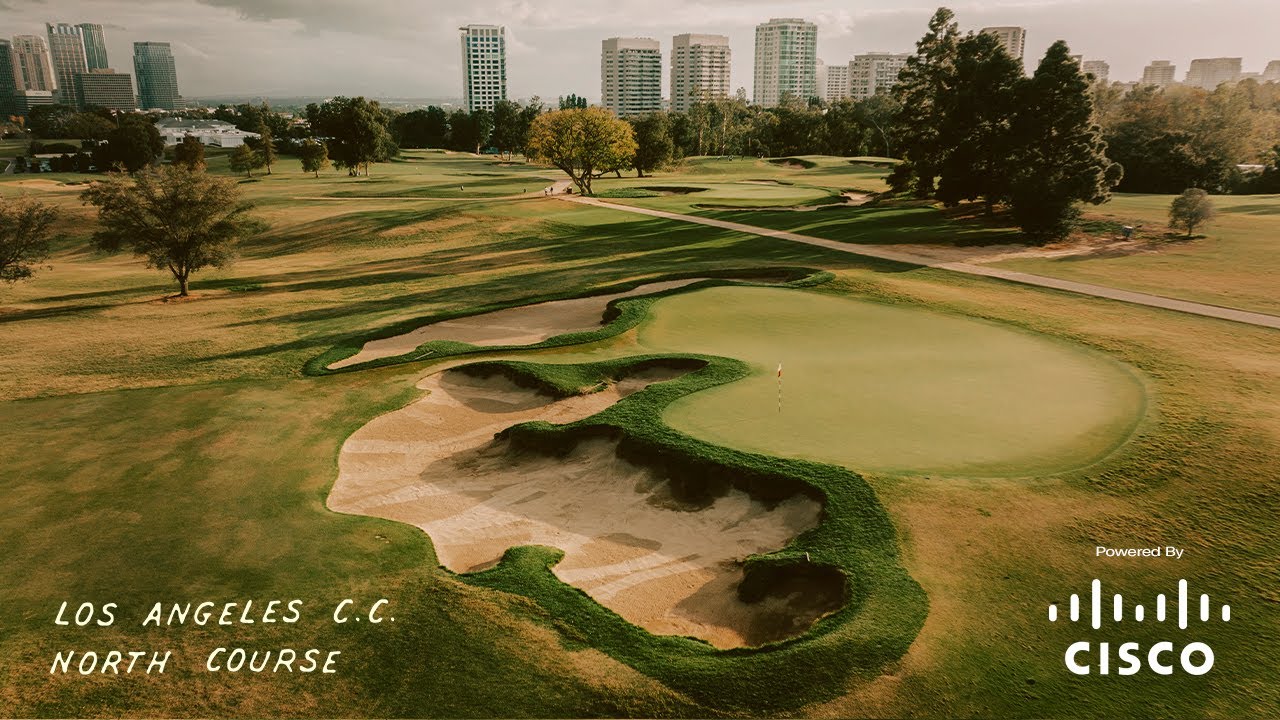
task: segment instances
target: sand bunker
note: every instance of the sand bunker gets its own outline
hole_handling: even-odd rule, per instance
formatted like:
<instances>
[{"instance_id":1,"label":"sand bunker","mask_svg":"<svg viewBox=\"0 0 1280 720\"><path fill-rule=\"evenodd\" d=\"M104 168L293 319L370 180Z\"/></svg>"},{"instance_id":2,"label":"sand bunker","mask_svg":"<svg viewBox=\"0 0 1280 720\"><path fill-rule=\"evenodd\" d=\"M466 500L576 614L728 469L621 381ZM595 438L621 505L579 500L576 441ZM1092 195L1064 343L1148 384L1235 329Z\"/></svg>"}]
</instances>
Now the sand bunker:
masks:
<instances>
[{"instance_id":1,"label":"sand bunker","mask_svg":"<svg viewBox=\"0 0 1280 720\"><path fill-rule=\"evenodd\" d=\"M541 303L430 324L401 335L367 342L357 354L330 364L327 369L337 369L381 358L398 356L412 351L423 343L438 340L452 340L479 346L525 345L541 342L557 335L590 330L600 325L607 305L615 299L644 295L685 286L707 278L690 278L646 284L625 292Z\"/></svg>"},{"instance_id":2,"label":"sand bunker","mask_svg":"<svg viewBox=\"0 0 1280 720\"><path fill-rule=\"evenodd\" d=\"M699 508L685 505L672 495L669 484L654 473L618 458L612 441L585 441L564 458L517 451L493 434L517 423L538 419L562 424L590 416L666 375L650 373L628 379L592 395L554 400L500 379L478 379L454 370L427 377L420 385L431 394L405 408L377 418L352 435L343 446L339 461L340 474L327 503L335 511L381 517L412 524L429 533L442 565L461 573L493 566L509 547L534 544L561 548L566 556L553 570L560 579L578 587L631 622L660 634L695 635L723 648L781 639L803 631L839 599L805 593L802 588L752 604L738 600L737 587L743 576L739 561L751 554L773 550L819 522L821 507L815 500L797 495L771 508L734 489Z\"/></svg>"}]
</instances>

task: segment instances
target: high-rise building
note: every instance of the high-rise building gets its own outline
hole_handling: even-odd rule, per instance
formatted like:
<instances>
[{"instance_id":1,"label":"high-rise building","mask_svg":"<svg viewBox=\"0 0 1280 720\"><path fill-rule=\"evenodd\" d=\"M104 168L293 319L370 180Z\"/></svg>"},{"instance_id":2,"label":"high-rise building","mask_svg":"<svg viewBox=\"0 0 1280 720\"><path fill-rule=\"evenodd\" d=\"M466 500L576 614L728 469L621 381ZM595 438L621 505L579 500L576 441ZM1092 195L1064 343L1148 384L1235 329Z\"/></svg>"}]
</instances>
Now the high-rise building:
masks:
<instances>
[{"instance_id":1,"label":"high-rise building","mask_svg":"<svg viewBox=\"0 0 1280 720\"><path fill-rule=\"evenodd\" d=\"M825 100L825 94L828 74L825 62L818 57L815 61L815 86L817 90L817 96L821 99Z\"/></svg>"},{"instance_id":2,"label":"high-rise building","mask_svg":"<svg viewBox=\"0 0 1280 720\"><path fill-rule=\"evenodd\" d=\"M622 118L660 111L662 106L661 78L662 70L662 59L659 41L651 38L615 38L606 39L602 42L601 65L601 104Z\"/></svg>"},{"instance_id":3,"label":"high-rise building","mask_svg":"<svg viewBox=\"0 0 1280 720\"><path fill-rule=\"evenodd\" d=\"M1280 60L1271 60L1268 64L1260 77L1261 82L1280 82Z\"/></svg>"},{"instance_id":4,"label":"high-rise building","mask_svg":"<svg viewBox=\"0 0 1280 720\"><path fill-rule=\"evenodd\" d=\"M880 52L874 52L855 56L848 66L850 96L855 99L863 99L888 91L897 84L899 75L911 55Z\"/></svg>"},{"instance_id":5,"label":"high-rise building","mask_svg":"<svg viewBox=\"0 0 1280 720\"><path fill-rule=\"evenodd\" d=\"M821 96L827 103L833 103L851 97L850 80L850 64L837 64L826 66L826 76L823 83Z\"/></svg>"},{"instance_id":6,"label":"high-rise building","mask_svg":"<svg viewBox=\"0 0 1280 720\"><path fill-rule=\"evenodd\" d=\"M730 91L730 78L731 56L728 37L721 35L695 34L684 34L673 36L670 73L670 103L672 111L683 112L694 102L727 98Z\"/></svg>"},{"instance_id":7,"label":"high-rise building","mask_svg":"<svg viewBox=\"0 0 1280 720\"><path fill-rule=\"evenodd\" d=\"M5 39L0 39L0 119L5 119L17 113L17 108L15 96L16 88L13 60L12 43Z\"/></svg>"},{"instance_id":8,"label":"high-rise building","mask_svg":"<svg viewBox=\"0 0 1280 720\"><path fill-rule=\"evenodd\" d=\"M182 109L185 105L179 92L174 59L171 52L170 44L166 42L134 42L134 65L138 89L138 106L144 110L160 109L165 110Z\"/></svg>"},{"instance_id":9,"label":"high-rise building","mask_svg":"<svg viewBox=\"0 0 1280 720\"><path fill-rule=\"evenodd\" d=\"M787 96L804 102L818 94L816 79L816 51L817 29L815 24L796 18L775 18L756 27L753 101L758 105L769 107L777 106Z\"/></svg>"},{"instance_id":10,"label":"high-rise building","mask_svg":"<svg viewBox=\"0 0 1280 720\"><path fill-rule=\"evenodd\" d=\"M998 26L982 28L981 33L991 34L996 36L1009 54L1015 59L1022 60L1025 54L1026 32L1024 28L1015 26Z\"/></svg>"},{"instance_id":11,"label":"high-rise building","mask_svg":"<svg viewBox=\"0 0 1280 720\"><path fill-rule=\"evenodd\" d=\"M96 69L85 73L77 74L75 78L76 90L85 107L100 107L112 110L129 111L137 109L137 104L133 89L132 79L129 74L117 73L111 69Z\"/></svg>"},{"instance_id":12,"label":"high-rise building","mask_svg":"<svg viewBox=\"0 0 1280 720\"><path fill-rule=\"evenodd\" d=\"M54 73L45 42L41 37L33 35L17 35L12 40L12 63L15 88L20 95L23 91L51 92L57 87Z\"/></svg>"},{"instance_id":13,"label":"high-rise building","mask_svg":"<svg viewBox=\"0 0 1280 720\"><path fill-rule=\"evenodd\" d=\"M87 67L89 71L109 68L106 46L102 25L91 23L82 23L77 25L80 30L83 43Z\"/></svg>"},{"instance_id":14,"label":"high-rise building","mask_svg":"<svg viewBox=\"0 0 1280 720\"><path fill-rule=\"evenodd\" d=\"M460 27L463 74L463 91L464 105L469 112L479 109L492 110L496 103L507 98L505 39L505 26L473 25Z\"/></svg>"},{"instance_id":15,"label":"high-rise building","mask_svg":"<svg viewBox=\"0 0 1280 720\"><path fill-rule=\"evenodd\" d=\"M57 84L55 95L57 102L74 107L79 108L81 103L75 91L75 74L87 72L85 50L80 27L64 23L46 23L50 54Z\"/></svg>"},{"instance_id":16,"label":"high-rise building","mask_svg":"<svg viewBox=\"0 0 1280 720\"><path fill-rule=\"evenodd\" d=\"M1242 58L1201 58L1192 60L1185 81L1187 85L1213 90L1223 83L1234 83L1240 79L1242 66Z\"/></svg>"},{"instance_id":17,"label":"high-rise building","mask_svg":"<svg viewBox=\"0 0 1280 720\"><path fill-rule=\"evenodd\" d=\"M28 90L18 92L15 96L15 104L17 114L24 115L28 115L32 108L41 105L51 105L55 104L54 92L47 90Z\"/></svg>"},{"instance_id":18,"label":"high-rise building","mask_svg":"<svg viewBox=\"0 0 1280 720\"><path fill-rule=\"evenodd\" d=\"M1082 62L1082 69L1085 73L1093 76L1095 83L1102 84L1109 84L1109 63L1101 60L1087 60Z\"/></svg>"},{"instance_id":19,"label":"high-rise building","mask_svg":"<svg viewBox=\"0 0 1280 720\"><path fill-rule=\"evenodd\" d=\"M1166 60L1155 60L1144 68L1143 77L1141 85L1148 86L1167 87L1176 83L1175 75L1177 67Z\"/></svg>"}]
</instances>

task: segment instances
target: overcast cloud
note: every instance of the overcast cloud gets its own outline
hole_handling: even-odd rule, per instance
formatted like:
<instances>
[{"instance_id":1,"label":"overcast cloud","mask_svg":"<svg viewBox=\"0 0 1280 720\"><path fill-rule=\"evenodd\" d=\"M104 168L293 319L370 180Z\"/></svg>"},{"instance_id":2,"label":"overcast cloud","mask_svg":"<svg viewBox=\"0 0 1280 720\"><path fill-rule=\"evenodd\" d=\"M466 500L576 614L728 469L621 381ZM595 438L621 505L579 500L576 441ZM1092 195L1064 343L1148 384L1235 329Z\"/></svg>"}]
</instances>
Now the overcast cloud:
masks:
<instances>
[{"instance_id":1,"label":"overcast cloud","mask_svg":"<svg viewBox=\"0 0 1280 720\"><path fill-rule=\"evenodd\" d=\"M119 70L132 73L131 42L142 40L173 42L181 91L189 97L225 94L301 95L360 94L383 97L455 97L461 94L458 27L471 22L507 26L509 96L553 98L572 92L598 99L600 40L614 36L657 37L668 54L672 35L689 31L729 34L734 55L732 85L751 90L754 25L775 16L800 17L819 23L818 56L830 64L846 62L855 53L876 50L909 51L922 33L936 2L861 0L609 0L602 2L529 0L0 0L0 34L44 34L43 22L97 22L105 25L110 61ZM1027 27L1029 64L1054 40L1065 39L1075 53L1110 62L1112 80L1138 79L1145 64L1155 58L1175 61L1180 79L1192 57L1243 56L1245 71L1261 71L1269 59L1280 59L1280 3L1275 0L1001 0L950 4L965 30L990 25L1019 25Z\"/></svg>"}]
</instances>

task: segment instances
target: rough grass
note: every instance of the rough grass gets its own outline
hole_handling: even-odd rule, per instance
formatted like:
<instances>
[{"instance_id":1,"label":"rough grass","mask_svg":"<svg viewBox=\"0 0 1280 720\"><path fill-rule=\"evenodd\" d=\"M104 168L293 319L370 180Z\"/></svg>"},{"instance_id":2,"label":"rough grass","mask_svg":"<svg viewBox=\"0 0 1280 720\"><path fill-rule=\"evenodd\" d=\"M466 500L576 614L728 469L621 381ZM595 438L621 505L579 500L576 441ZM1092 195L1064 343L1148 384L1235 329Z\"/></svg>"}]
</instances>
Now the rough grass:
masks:
<instances>
[{"instance_id":1,"label":"rough grass","mask_svg":"<svg viewBox=\"0 0 1280 720\"><path fill-rule=\"evenodd\" d=\"M1089 210L1089 219L1102 228L1115 228L1099 235L1116 237L1119 225L1137 225L1139 236L1150 238L1149 247L1139 251L1117 250L1053 259L1019 259L1006 261L999 264L1022 271L1123 288L1216 305L1280 314L1280 292L1274 279L1280 276L1280 196L1219 196L1212 199L1218 211L1216 218L1198 230L1194 239L1167 234L1168 208L1173 196L1147 195L1117 195L1109 204Z\"/></svg>"}]
</instances>

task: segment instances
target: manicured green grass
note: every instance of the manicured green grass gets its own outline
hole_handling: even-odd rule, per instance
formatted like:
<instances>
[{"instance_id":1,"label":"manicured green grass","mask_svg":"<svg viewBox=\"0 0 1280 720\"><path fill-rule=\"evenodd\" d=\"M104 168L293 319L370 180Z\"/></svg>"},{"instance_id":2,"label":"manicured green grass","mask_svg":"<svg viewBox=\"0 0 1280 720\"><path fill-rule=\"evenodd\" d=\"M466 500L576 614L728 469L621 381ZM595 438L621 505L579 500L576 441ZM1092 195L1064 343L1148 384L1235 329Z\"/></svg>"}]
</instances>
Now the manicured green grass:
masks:
<instances>
[{"instance_id":1,"label":"manicured green grass","mask_svg":"<svg viewBox=\"0 0 1280 720\"><path fill-rule=\"evenodd\" d=\"M774 289L725 287L680 294L659 301L639 331L640 346L654 350L695 352L744 359L755 368L751 378L682 399L669 409L665 419L679 430L716 443L777 456L812 459L879 472L958 475L1043 475L1086 465L1106 455L1126 439L1142 415L1145 402L1140 380L1120 365L1074 347L968 319L810 293ZM784 367L780 384L774 369Z\"/></svg>"}]
</instances>

